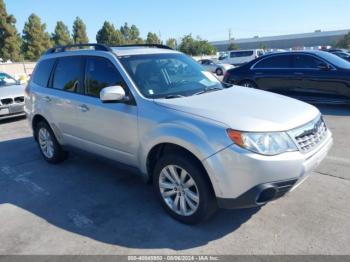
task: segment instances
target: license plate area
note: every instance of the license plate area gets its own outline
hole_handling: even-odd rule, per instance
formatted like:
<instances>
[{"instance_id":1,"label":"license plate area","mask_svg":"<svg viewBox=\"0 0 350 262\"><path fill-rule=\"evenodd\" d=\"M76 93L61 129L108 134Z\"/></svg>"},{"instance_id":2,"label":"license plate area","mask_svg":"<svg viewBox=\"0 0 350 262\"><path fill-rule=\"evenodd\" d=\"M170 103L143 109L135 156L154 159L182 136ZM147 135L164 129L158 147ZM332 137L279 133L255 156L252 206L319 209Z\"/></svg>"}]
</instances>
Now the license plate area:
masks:
<instances>
[{"instance_id":1,"label":"license plate area","mask_svg":"<svg viewBox=\"0 0 350 262\"><path fill-rule=\"evenodd\" d=\"M8 108L0 108L0 116L11 114L10 113Z\"/></svg>"}]
</instances>

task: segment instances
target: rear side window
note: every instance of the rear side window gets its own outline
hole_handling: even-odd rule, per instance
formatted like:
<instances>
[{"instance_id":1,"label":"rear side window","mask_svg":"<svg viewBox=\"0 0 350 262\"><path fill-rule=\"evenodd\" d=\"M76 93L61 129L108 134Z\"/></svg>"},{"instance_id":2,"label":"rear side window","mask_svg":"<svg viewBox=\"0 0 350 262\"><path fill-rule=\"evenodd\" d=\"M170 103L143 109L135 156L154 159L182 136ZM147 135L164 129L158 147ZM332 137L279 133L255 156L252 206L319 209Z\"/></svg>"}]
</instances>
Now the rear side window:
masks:
<instances>
[{"instance_id":1,"label":"rear side window","mask_svg":"<svg viewBox=\"0 0 350 262\"><path fill-rule=\"evenodd\" d=\"M81 71L81 57L75 56L71 56L73 57L65 57L59 58L55 70L52 87L56 89L63 90L71 92L77 92L80 85Z\"/></svg>"},{"instance_id":2,"label":"rear side window","mask_svg":"<svg viewBox=\"0 0 350 262\"><path fill-rule=\"evenodd\" d=\"M99 97L100 92L104 87L119 85L124 86L122 77L115 67L108 59L100 57L86 57L85 80L85 94L92 96Z\"/></svg>"},{"instance_id":3,"label":"rear side window","mask_svg":"<svg viewBox=\"0 0 350 262\"><path fill-rule=\"evenodd\" d=\"M326 64L322 61L312 56L306 55L294 55L293 58L293 62L294 68L305 69L318 69L320 65L324 65Z\"/></svg>"},{"instance_id":4,"label":"rear side window","mask_svg":"<svg viewBox=\"0 0 350 262\"><path fill-rule=\"evenodd\" d=\"M39 62L39 63L36 67L33 77L33 80L32 80L34 83L43 87L47 87L48 85L48 83L52 69L55 62L55 59L47 59Z\"/></svg>"},{"instance_id":5,"label":"rear side window","mask_svg":"<svg viewBox=\"0 0 350 262\"><path fill-rule=\"evenodd\" d=\"M257 63L254 67L254 69L283 69L290 68L290 56L286 55L283 55L279 56L274 56L266 58Z\"/></svg>"},{"instance_id":6,"label":"rear side window","mask_svg":"<svg viewBox=\"0 0 350 262\"><path fill-rule=\"evenodd\" d=\"M240 57L247 57L252 56L254 55L254 51L239 51L237 52L231 52L230 55L231 58Z\"/></svg>"}]
</instances>

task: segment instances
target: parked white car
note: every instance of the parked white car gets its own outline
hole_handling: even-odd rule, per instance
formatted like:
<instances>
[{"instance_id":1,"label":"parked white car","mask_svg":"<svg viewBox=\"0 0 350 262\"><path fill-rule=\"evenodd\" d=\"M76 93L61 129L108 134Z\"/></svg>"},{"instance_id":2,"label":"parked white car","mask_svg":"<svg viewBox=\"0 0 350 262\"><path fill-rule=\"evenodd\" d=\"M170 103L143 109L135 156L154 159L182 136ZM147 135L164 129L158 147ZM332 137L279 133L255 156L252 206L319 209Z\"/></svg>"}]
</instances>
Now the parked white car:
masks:
<instances>
[{"instance_id":1,"label":"parked white car","mask_svg":"<svg viewBox=\"0 0 350 262\"><path fill-rule=\"evenodd\" d=\"M25 115L24 110L24 87L15 79L11 76L5 73L0 72L0 120L14 117L23 116Z\"/></svg>"},{"instance_id":2,"label":"parked white car","mask_svg":"<svg viewBox=\"0 0 350 262\"><path fill-rule=\"evenodd\" d=\"M227 70L234 68L234 66L229 64L225 64L216 62L214 60L208 59L203 59L198 61L207 71L214 73L219 76L224 75Z\"/></svg>"},{"instance_id":3,"label":"parked white car","mask_svg":"<svg viewBox=\"0 0 350 262\"><path fill-rule=\"evenodd\" d=\"M222 60L219 61L222 63L230 64L236 66L242 65L251 61L263 55L264 55L264 50L260 49L255 49L251 50L245 50L229 51L227 56L226 57L224 56Z\"/></svg>"}]
</instances>

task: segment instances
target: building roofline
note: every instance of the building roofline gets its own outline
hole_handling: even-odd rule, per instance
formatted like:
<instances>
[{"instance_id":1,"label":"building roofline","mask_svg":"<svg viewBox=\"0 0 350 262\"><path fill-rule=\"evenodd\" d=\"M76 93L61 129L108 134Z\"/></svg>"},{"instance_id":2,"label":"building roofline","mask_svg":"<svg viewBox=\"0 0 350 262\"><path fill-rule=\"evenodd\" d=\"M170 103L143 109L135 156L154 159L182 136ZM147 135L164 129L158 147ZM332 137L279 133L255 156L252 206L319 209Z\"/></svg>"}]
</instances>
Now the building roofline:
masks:
<instances>
[{"instance_id":1,"label":"building roofline","mask_svg":"<svg viewBox=\"0 0 350 262\"><path fill-rule=\"evenodd\" d=\"M346 29L344 30L328 31L324 31L308 33L296 34L292 34L276 36L270 36L260 37L248 38L236 39L231 41L227 40L217 41L211 41L210 43L214 45L227 45L231 43L239 44L242 43L252 43L261 42L276 41L283 40L300 39L312 37L316 37L335 36L339 36L344 35L350 32L350 29Z\"/></svg>"}]
</instances>

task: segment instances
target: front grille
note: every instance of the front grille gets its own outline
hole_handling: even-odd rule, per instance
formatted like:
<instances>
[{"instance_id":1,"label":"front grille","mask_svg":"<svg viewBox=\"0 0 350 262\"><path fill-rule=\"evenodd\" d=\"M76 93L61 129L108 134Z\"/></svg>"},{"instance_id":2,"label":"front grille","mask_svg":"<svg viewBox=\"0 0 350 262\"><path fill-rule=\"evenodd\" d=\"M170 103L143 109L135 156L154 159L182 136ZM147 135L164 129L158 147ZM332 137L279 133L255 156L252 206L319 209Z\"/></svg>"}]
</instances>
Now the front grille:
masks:
<instances>
[{"instance_id":1,"label":"front grille","mask_svg":"<svg viewBox=\"0 0 350 262\"><path fill-rule=\"evenodd\" d=\"M6 99L1 99L1 104L4 105L8 105L13 103L13 99L11 98L4 98Z\"/></svg>"},{"instance_id":2,"label":"front grille","mask_svg":"<svg viewBox=\"0 0 350 262\"><path fill-rule=\"evenodd\" d=\"M14 99L15 103L23 103L24 101L24 96L19 96L21 97L15 97Z\"/></svg>"},{"instance_id":3,"label":"front grille","mask_svg":"<svg viewBox=\"0 0 350 262\"><path fill-rule=\"evenodd\" d=\"M327 128L325 123L322 117L320 117L315 120L303 126L291 131L290 133L292 137L293 137L299 149L302 153L306 153L311 151L312 150L317 146L326 138L327 134Z\"/></svg>"}]
</instances>

